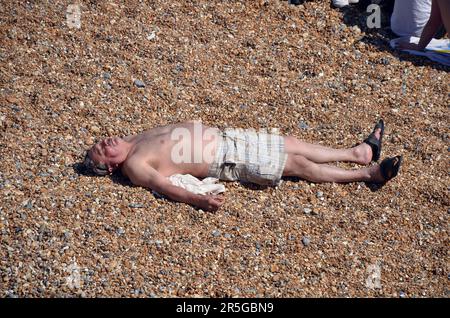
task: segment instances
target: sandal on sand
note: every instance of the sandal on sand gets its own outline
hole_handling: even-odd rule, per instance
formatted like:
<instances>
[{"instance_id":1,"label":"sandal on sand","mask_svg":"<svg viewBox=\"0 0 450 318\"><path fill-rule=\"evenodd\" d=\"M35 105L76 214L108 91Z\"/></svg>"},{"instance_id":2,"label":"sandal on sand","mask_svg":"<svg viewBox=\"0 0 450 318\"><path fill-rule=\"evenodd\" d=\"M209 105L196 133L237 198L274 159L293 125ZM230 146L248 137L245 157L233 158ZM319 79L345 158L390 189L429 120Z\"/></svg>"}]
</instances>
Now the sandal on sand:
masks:
<instances>
[{"instance_id":1,"label":"sandal on sand","mask_svg":"<svg viewBox=\"0 0 450 318\"><path fill-rule=\"evenodd\" d=\"M381 163L380 166L381 173L384 179L386 179L382 182L385 183L393 178L398 174L402 161L402 155L384 159Z\"/></svg>"},{"instance_id":2,"label":"sandal on sand","mask_svg":"<svg viewBox=\"0 0 450 318\"><path fill-rule=\"evenodd\" d=\"M372 149L372 160L370 161L375 161L375 162L379 160L381 152L381 147L382 139L384 131L384 123L382 119L380 119L373 129L373 131L363 142L369 145ZM380 134L380 139L375 138L375 130L377 129L381 129Z\"/></svg>"}]
</instances>

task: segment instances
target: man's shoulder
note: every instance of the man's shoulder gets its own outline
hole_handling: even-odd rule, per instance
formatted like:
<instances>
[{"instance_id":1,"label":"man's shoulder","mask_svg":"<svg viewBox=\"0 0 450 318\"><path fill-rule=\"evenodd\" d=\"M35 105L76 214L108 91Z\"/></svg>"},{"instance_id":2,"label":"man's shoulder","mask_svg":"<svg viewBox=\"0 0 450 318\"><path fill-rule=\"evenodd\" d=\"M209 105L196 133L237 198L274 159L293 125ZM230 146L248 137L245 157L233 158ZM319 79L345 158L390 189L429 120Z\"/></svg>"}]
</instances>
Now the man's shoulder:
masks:
<instances>
[{"instance_id":1,"label":"man's shoulder","mask_svg":"<svg viewBox=\"0 0 450 318\"><path fill-rule=\"evenodd\" d=\"M128 173L132 172L136 170L140 170L144 167L148 165L147 161L141 156L135 155L133 155L129 157L122 163L122 172L123 172L128 175Z\"/></svg>"},{"instance_id":2,"label":"man's shoulder","mask_svg":"<svg viewBox=\"0 0 450 318\"><path fill-rule=\"evenodd\" d=\"M131 157L124 161L122 165L121 170L122 174L129 178L133 184L141 186L152 186L152 180L156 180L159 173L148 161L143 158L135 157Z\"/></svg>"}]
</instances>

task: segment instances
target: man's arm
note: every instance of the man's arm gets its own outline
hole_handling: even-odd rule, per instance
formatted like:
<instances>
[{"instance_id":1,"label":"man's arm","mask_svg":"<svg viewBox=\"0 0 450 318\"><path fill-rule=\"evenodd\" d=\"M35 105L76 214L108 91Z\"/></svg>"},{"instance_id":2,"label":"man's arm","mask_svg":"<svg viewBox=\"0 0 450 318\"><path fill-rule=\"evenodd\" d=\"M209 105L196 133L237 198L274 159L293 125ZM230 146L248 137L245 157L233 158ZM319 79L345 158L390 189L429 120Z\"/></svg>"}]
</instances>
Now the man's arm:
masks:
<instances>
[{"instance_id":1,"label":"man's arm","mask_svg":"<svg viewBox=\"0 0 450 318\"><path fill-rule=\"evenodd\" d=\"M150 188L155 191L170 198L171 200L182 202L199 207L205 210L212 211L216 211L223 203L223 198L219 196L207 195L201 195L195 194L177 186L172 185L169 180L163 176L151 166L147 164L134 164L130 163L126 169L126 172L132 183L139 186Z\"/></svg>"}]
</instances>

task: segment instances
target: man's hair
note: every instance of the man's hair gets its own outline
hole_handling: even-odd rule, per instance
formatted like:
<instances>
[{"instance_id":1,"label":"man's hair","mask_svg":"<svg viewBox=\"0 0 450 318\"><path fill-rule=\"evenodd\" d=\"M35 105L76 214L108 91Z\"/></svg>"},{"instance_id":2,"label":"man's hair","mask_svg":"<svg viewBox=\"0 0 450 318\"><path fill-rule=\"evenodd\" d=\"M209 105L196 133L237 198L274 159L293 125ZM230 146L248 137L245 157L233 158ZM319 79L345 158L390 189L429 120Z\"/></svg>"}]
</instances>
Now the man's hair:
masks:
<instances>
[{"instance_id":1,"label":"man's hair","mask_svg":"<svg viewBox=\"0 0 450 318\"><path fill-rule=\"evenodd\" d=\"M89 155L89 151L88 151L85 156L83 164L84 165L86 169L93 171L95 174L103 176L109 174L109 173L108 169L106 165L101 163L97 164L91 159Z\"/></svg>"}]
</instances>

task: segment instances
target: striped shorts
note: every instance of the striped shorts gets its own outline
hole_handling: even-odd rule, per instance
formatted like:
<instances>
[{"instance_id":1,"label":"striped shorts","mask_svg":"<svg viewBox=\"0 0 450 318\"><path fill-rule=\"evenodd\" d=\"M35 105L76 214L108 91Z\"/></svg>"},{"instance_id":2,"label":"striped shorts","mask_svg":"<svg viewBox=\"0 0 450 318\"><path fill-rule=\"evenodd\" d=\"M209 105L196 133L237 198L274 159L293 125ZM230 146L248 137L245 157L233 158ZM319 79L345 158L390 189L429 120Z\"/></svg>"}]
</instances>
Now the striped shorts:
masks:
<instances>
[{"instance_id":1,"label":"striped shorts","mask_svg":"<svg viewBox=\"0 0 450 318\"><path fill-rule=\"evenodd\" d=\"M214 162L209 166L208 176L217 178L221 180L250 182L262 185L274 186L278 184L281 178L286 163L287 157L284 147L284 137L274 133L257 132L252 129L227 129L219 134L219 139Z\"/></svg>"}]
</instances>

